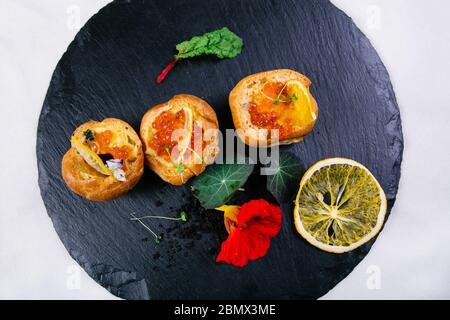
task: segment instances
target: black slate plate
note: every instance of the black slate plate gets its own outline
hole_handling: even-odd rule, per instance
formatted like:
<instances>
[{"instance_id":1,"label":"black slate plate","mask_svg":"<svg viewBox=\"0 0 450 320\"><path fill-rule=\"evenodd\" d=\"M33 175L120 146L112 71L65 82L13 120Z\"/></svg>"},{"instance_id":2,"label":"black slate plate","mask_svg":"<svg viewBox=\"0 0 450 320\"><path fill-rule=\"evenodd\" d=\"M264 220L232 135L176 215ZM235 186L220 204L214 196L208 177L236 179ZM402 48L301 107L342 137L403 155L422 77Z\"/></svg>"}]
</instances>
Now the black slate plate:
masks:
<instances>
[{"instance_id":1,"label":"black slate plate","mask_svg":"<svg viewBox=\"0 0 450 320\"><path fill-rule=\"evenodd\" d=\"M176 93L190 93L204 98L215 108L221 122L221 129L233 127L226 96L240 78L252 73L277 68L290 68L308 75L313 82L312 91L320 106L320 116L315 130L304 142L285 148L297 154L307 168L321 158L339 156L352 158L366 165L380 181L389 199L389 212L395 200L400 174L403 146L400 115L387 71L370 43L347 16L326 0L243 1L235 0L181 1L167 0L139 1L115 1L94 16L78 34L56 68L45 100L39 123L37 145L39 180L42 196L57 233L73 258L99 283L117 296L130 299L207 298L273 298L277 299L318 298L327 292L348 275L368 252L373 241L352 253L336 255L323 252L309 245L294 230L291 204L283 204L284 221L281 232L273 241L267 256L240 270L214 261L225 234L220 216L213 212L206 212L193 205L188 188L169 186L148 170L136 188L122 198L106 203L89 202L70 192L62 180L59 163L68 147L71 133L80 124L90 119L113 117L124 119L137 129L141 117L149 107L167 100ZM179 64L160 87L154 83L155 77L170 60L176 43L191 37L226 25L244 39L245 47L242 54L233 60L219 60L209 57L193 59ZM129 212L134 211L176 216L182 208L189 210L191 220L183 225L166 222L151 222L154 228L164 233L164 241L159 245L155 244L144 228L129 220ZM258 187L265 183L254 177L246 188L254 193L248 197L267 196L267 192Z\"/></svg>"}]
</instances>

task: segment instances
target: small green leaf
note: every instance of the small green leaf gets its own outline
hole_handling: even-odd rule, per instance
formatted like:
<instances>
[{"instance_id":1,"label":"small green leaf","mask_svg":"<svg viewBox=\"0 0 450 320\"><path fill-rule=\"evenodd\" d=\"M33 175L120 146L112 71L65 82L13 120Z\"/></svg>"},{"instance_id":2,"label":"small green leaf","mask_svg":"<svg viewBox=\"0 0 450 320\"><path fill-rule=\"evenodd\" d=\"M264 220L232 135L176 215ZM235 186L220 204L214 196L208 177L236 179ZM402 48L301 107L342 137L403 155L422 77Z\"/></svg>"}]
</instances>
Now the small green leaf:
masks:
<instances>
[{"instance_id":1,"label":"small green leaf","mask_svg":"<svg viewBox=\"0 0 450 320\"><path fill-rule=\"evenodd\" d=\"M191 39L178 44L176 47L178 53L175 57L176 60L190 58L203 55L215 55L219 58L233 58L240 54L243 46L243 43L242 39L225 27L224 28L209 32L199 36L195 36Z\"/></svg>"},{"instance_id":2,"label":"small green leaf","mask_svg":"<svg viewBox=\"0 0 450 320\"><path fill-rule=\"evenodd\" d=\"M188 216L186 212L184 211L183 210L180 214L180 220L184 222L186 222L188 218Z\"/></svg>"},{"instance_id":3,"label":"small green leaf","mask_svg":"<svg viewBox=\"0 0 450 320\"><path fill-rule=\"evenodd\" d=\"M254 167L252 164L215 164L208 167L204 173L193 180L192 186L193 194L200 202L203 207L207 209L213 209L218 207L227 202L237 190L243 186L252 172Z\"/></svg>"},{"instance_id":4,"label":"small green leaf","mask_svg":"<svg viewBox=\"0 0 450 320\"><path fill-rule=\"evenodd\" d=\"M166 144L164 147L164 151L170 153L170 147L171 145L170 144Z\"/></svg>"},{"instance_id":5,"label":"small green leaf","mask_svg":"<svg viewBox=\"0 0 450 320\"><path fill-rule=\"evenodd\" d=\"M87 141L93 141L96 135L96 132L93 131L89 129L88 129L84 131L83 134L85 137Z\"/></svg>"},{"instance_id":6,"label":"small green leaf","mask_svg":"<svg viewBox=\"0 0 450 320\"><path fill-rule=\"evenodd\" d=\"M162 237L160 235L156 235L158 236L155 236L155 242L156 244L160 244L161 240L162 242Z\"/></svg>"},{"instance_id":7,"label":"small green leaf","mask_svg":"<svg viewBox=\"0 0 450 320\"><path fill-rule=\"evenodd\" d=\"M284 102L289 102L290 101L290 97L286 95L283 95L283 93L280 97L283 101Z\"/></svg>"},{"instance_id":8,"label":"small green leaf","mask_svg":"<svg viewBox=\"0 0 450 320\"><path fill-rule=\"evenodd\" d=\"M180 174L184 173L185 169L185 166L182 164L177 164L179 165L175 166L175 170L176 169L178 174Z\"/></svg>"},{"instance_id":9,"label":"small green leaf","mask_svg":"<svg viewBox=\"0 0 450 320\"><path fill-rule=\"evenodd\" d=\"M280 102L279 98L275 98L273 103L277 106L281 103Z\"/></svg>"},{"instance_id":10,"label":"small green leaf","mask_svg":"<svg viewBox=\"0 0 450 320\"><path fill-rule=\"evenodd\" d=\"M275 164L275 168L269 170L274 170L274 174L267 176L267 188L277 200L280 203L288 202L293 199L294 195L298 190L300 181L304 170L298 159L292 154L288 152L282 152L279 157L279 161Z\"/></svg>"}]
</instances>

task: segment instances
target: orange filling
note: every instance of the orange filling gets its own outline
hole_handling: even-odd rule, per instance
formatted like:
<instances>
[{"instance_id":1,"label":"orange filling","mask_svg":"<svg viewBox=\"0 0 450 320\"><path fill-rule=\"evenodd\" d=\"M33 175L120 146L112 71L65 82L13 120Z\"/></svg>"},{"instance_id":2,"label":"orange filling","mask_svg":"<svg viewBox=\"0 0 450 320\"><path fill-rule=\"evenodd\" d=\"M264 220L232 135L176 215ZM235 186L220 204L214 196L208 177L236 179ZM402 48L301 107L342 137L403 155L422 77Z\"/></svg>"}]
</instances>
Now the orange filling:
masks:
<instances>
[{"instance_id":1,"label":"orange filling","mask_svg":"<svg viewBox=\"0 0 450 320\"><path fill-rule=\"evenodd\" d=\"M108 130L103 132L97 133L94 138L93 149L97 154L111 154L114 159L118 159L127 160L129 153L128 146L114 147L109 146L111 142L112 136L112 132Z\"/></svg>"},{"instance_id":2,"label":"orange filling","mask_svg":"<svg viewBox=\"0 0 450 320\"><path fill-rule=\"evenodd\" d=\"M285 83L279 82L268 82L263 87L261 91L254 95L249 107L249 113L252 124L258 127L271 130L278 129L279 131L279 138L281 139L293 133L295 129L294 128L291 121L285 117L283 121L279 121L283 113L294 111L294 107L290 100L288 101L290 98L287 91Z\"/></svg>"}]
</instances>

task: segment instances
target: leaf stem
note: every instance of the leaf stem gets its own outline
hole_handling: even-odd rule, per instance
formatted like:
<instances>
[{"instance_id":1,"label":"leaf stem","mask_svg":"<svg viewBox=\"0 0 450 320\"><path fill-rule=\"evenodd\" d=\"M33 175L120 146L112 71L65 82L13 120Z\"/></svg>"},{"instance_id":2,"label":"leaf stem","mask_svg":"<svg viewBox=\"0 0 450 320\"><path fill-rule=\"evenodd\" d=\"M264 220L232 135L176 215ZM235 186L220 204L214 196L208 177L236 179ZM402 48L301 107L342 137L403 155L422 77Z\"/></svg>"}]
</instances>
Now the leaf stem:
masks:
<instances>
[{"instance_id":1,"label":"leaf stem","mask_svg":"<svg viewBox=\"0 0 450 320\"><path fill-rule=\"evenodd\" d=\"M154 236L155 240L156 243L159 244L161 240L161 236L157 234L145 224L141 221L138 219L136 220L145 228ZM131 214L135 219L131 219L134 220L135 220L137 218L132 212Z\"/></svg>"},{"instance_id":2,"label":"leaf stem","mask_svg":"<svg viewBox=\"0 0 450 320\"><path fill-rule=\"evenodd\" d=\"M177 221L182 220L181 218L166 217L162 216L145 216L141 217L138 217L130 219L133 221L140 221L140 220L153 218L154 219L161 219Z\"/></svg>"},{"instance_id":3,"label":"leaf stem","mask_svg":"<svg viewBox=\"0 0 450 320\"><path fill-rule=\"evenodd\" d=\"M176 64L180 59L175 58L168 64L158 76L156 80L157 84L161 84L167 76L172 69L173 69Z\"/></svg>"}]
</instances>

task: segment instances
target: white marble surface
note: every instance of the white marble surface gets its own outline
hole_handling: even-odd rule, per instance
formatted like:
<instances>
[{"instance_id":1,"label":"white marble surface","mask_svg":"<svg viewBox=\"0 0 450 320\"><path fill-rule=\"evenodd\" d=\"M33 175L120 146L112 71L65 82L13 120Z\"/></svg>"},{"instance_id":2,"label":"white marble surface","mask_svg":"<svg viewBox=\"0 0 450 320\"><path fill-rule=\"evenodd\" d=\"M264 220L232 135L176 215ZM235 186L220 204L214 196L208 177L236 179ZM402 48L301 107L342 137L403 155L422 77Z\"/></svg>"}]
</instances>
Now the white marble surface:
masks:
<instances>
[{"instance_id":1,"label":"white marble surface","mask_svg":"<svg viewBox=\"0 0 450 320\"><path fill-rule=\"evenodd\" d=\"M450 192L450 135L448 131L450 123L450 22L450 2L446 0L332 0L336 5L350 15L371 40L389 70L401 110L405 140L405 147L402 177L397 203L384 231L365 260L324 299L450 298L450 251L447 246L450 241L450 211L448 203ZM35 149L37 122L43 101L54 67L77 32L77 20L74 16L79 8L81 25L109 1L105 0L0 0L0 126L2 130L0 168L0 299L114 299L112 295L87 276L70 257L57 236L47 215L39 193Z\"/></svg>"}]
</instances>

